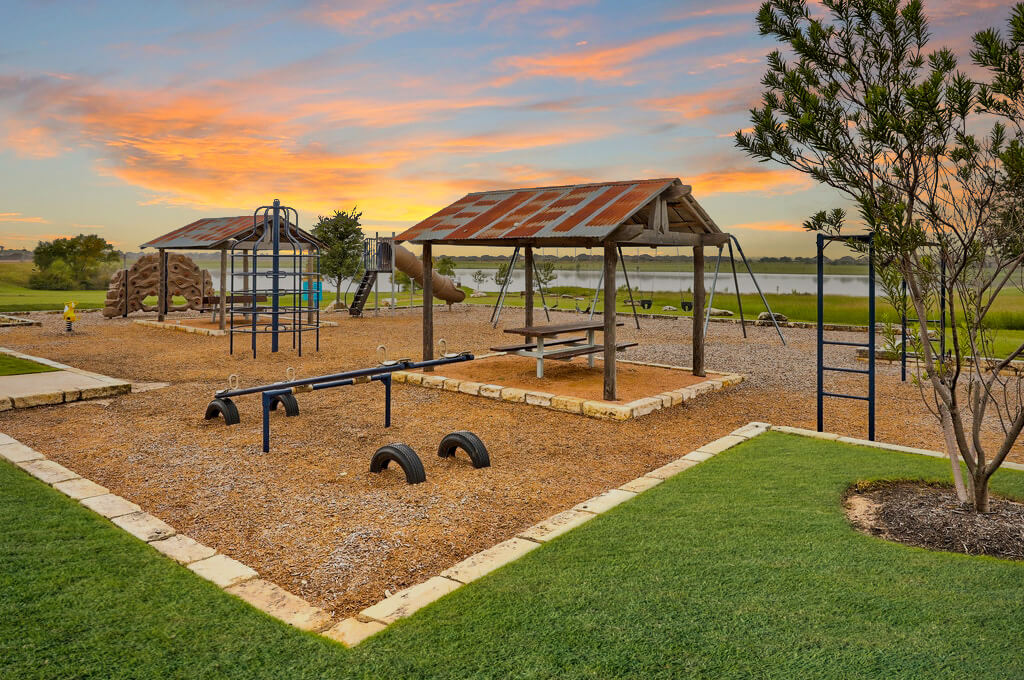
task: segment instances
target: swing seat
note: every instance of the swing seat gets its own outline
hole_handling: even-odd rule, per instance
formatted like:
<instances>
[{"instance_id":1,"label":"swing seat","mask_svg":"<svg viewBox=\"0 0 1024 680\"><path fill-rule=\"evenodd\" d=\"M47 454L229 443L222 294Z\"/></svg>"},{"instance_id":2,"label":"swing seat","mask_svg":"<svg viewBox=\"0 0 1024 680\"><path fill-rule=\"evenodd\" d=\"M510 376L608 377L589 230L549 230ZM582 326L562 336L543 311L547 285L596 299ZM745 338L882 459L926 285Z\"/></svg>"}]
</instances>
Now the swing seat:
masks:
<instances>
[{"instance_id":1,"label":"swing seat","mask_svg":"<svg viewBox=\"0 0 1024 680\"><path fill-rule=\"evenodd\" d=\"M653 300L640 300L639 303L642 309L648 310L652 308L653 304Z\"/></svg>"},{"instance_id":2,"label":"swing seat","mask_svg":"<svg viewBox=\"0 0 1024 680\"><path fill-rule=\"evenodd\" d=\"M683 311L693 311L693 303L690 301L680 300L680 309Z\"/></svg>"}]
</instances>

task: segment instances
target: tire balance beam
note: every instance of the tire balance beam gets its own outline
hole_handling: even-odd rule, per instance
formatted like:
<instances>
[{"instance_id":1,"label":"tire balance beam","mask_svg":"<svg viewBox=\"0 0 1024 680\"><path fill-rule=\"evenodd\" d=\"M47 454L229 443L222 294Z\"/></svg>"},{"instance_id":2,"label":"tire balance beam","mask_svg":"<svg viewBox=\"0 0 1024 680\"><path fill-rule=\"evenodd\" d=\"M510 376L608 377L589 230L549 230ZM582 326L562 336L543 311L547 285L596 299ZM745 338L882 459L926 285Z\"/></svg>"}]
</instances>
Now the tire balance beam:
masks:
<instances>
[{"instance_id":1,"label":"tire balance beam","mask_svg":"<svg viewBox=\"0 0 1024 680\"><path fill-rule=\"evenodd\" d=\"M457 354L448 354L441 358L427 361L415 362L409 360L387 361L378 366L339 373L286 381L251 387L216 391L203 416L207 420L222 416L227 426L240 423L239 411L233 401L234 397L252 394L260 394L262 403L263 452L270 452L270 413L280 405L284 407L286 416L298 416L299 408L295 395L306 392L378 381L385 386L385 429L391 425L391 389L393 372L470 361L475 358L472 353L465 352Z\"/></svg>"}]
</instances>

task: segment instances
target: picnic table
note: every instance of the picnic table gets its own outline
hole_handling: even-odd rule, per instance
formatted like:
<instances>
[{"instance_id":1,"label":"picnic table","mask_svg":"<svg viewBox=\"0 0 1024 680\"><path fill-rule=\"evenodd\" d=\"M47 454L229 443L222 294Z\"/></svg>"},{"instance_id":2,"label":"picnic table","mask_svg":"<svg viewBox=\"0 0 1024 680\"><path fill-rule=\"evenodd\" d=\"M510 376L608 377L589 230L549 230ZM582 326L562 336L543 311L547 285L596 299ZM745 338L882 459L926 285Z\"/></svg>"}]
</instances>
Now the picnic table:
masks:
<instances>
[{"instance_id":1,"label":"picnic table","mask_svg":"<svg viewBox=\"0 0 1024 680\"><path fill-rule=\"evenodd\" d=\"M505 333L522 336L528 340L523 344L495 347L491 347L492 351L502 352L536 359L537 367L536 374L539 379L544 377L544 359L568 361L578 356L587 356L588 366L594 368L594 354L604 351L604 345L595 342L595 333L604 329L603 321L589 322L533 326L505 329ZM616 345L616 351L621 351L629 347L636 346L638 343L621 343ZM560 337L572 333L574 337ZM615 326L623 326L623 322L618 322ZM586 336L574 336L584 332Z\"/></svg>"}]
</instances>

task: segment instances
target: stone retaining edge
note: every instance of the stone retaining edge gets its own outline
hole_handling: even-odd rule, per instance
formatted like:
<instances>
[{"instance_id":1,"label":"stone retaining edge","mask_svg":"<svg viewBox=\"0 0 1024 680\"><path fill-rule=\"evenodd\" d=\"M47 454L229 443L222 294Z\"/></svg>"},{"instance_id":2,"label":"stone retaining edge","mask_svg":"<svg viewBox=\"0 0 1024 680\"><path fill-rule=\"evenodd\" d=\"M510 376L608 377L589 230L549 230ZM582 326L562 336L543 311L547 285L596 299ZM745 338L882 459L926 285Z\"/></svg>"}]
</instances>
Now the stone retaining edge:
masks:
<instances>
[{"instance_id":1,"label":"stone retaining edge","mask_svg":"<svg viewBox=\"0 0 1024 680\"><path fill-rule=\"evenodd\" d=\"M421 373L405 371L396 371L391 374L393 382L409 384L515 403L524 403L566 413L607 420L622 421L640 417L662 409L681 405L704 393L720 391L726 387L744 382L745 375L706 370L708 376L717 376L689 386L668 391L622 404L616 404L566 395L557 395L551 393L446 377L435 373ZM621 363L692 372L691 368L630 360L616 360ZM483 359L503 355L500 353L481 354L477 359Z\"/></svg>"}]
</instances>

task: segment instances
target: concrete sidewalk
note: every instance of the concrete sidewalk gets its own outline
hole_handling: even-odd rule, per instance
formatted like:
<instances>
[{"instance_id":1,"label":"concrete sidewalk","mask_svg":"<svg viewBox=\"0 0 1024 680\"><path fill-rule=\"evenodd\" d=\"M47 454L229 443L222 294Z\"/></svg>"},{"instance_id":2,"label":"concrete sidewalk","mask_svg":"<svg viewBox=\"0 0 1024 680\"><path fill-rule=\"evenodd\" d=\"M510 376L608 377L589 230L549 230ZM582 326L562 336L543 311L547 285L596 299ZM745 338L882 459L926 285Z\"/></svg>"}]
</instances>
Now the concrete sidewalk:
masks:
<instances>
[{"instance_id":1,"label":"concrete sidewalk","mask_svg":"<svg viewBox=\"0 0 1024 680\"><path fill-rule=\"evenodd\" d=\"M1 353L29 360L58 369L52 372L4 376L0 376L0 410L55 404L121 395L131 392L130 382L78 369L46 359L24 354L10 349L0 347Z\"/></svg>"}]
</instances>

